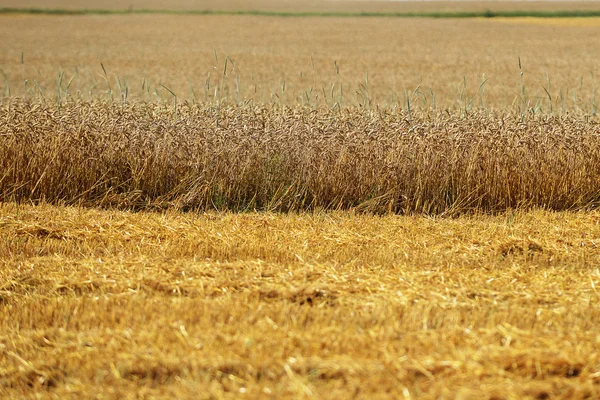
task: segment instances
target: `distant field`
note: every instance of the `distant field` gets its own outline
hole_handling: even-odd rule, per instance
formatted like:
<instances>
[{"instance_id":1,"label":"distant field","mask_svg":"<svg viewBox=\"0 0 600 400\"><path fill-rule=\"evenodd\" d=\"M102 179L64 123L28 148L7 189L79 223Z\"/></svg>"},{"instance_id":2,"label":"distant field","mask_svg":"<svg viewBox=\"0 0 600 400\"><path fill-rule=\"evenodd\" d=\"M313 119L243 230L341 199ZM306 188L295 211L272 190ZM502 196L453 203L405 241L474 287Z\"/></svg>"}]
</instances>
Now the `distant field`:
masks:
<instances>
[{"instance_id":1,"label":"distant field","mask_svg":"<svg viewBox=\"0 0 600 400\"><path fill-rule=\"evenodd\" d=\"M452 398L485 399L596 398L600 396L598 351L600 234L598 213L557 213L537 212L438 220L419 217L378 217L347 214L232 214L128 213L72 208L0 204L0 394L9 398L41 396L45 398L88 397L198 398L284 398Z\"/></svg>"},{"instance_id":2,"label":"distant field","mask_svg":"<svg viewBox=\"0 0 600 400\"><path fill-rule=\"evenodd\" d=\"M50 8L91 9L103 8L110 9L154 9L199 10L207 9L218 10L253 10L296 11L305 12L309 11L334 12L344 11L397 12L441 11L522 10L600 10L600 4L595 1L497 1L493 0L473 1L365 1L327 0L253 0L249 1L237 0L174 0L170 1L158 0L84 0L80 1L70 0L0 0L0 7L27 7Z\"/></svg>"},{"instance_id":3,"label":"distant field","mask_svg":"<svg viewBox=\"0 0 600 400\"><path fill-rule=\"evenodd\" d=\"M508 18L499 17L486 20L492 23L510 24L515 25L519 24L528 25L557 26L555 27L596 27L600 26L600 18L544 18L534 17Z\"/></svg>"},{"instance_id":4,"label":"distant field","mask_svg":"<svg viewBox=\"0 0 600 400\"><path fill-rule=\"evenodd\" d=\"M0 46L0 94L11 97L44 97L54 100L60 82L64 98L86 99L119 97L126 93L130 101L172 101L170 90L182 101L268 104L305 105L312 107L328 105L355 106L368 102L373 106L406 108L409 100L414 109L475 108L513 109L524 97L529 108L540 108L550 100L554 111L574 110L593 114L595 109L598 69L595 50L600 40L599 19L464 19L456 20L373 18L280 18L249 16L122 15L112 16L58 16L0 15L0 36L4 38ZM44 46L40 46L39 31L44 31ZM523 77L521 81L518 59L522 62Z\"/></svg>"}]
</instances>

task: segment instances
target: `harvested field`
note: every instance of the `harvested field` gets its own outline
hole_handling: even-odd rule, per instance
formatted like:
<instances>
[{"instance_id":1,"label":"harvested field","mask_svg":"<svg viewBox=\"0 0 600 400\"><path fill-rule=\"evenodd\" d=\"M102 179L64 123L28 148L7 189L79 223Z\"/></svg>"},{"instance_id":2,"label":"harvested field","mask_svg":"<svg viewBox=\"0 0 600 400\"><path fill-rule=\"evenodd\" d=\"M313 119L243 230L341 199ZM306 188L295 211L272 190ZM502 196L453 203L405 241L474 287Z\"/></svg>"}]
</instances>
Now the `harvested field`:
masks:
<instances>
[{"instance_id":1,"label":"harvested field","mask_svg":"<svg viewBox=\"0 0 600 400\"><path fill-rule=\"evenodd\" d=\"M394 108L430 110L491 108L514 111L523 101L529 109L546 112L565 113L574 111L591 115L597 112L597 78L600 74L595 54L600 38L598 19L559 19L563 25L532 24L510 20L377 18L218 16L163 15L61 16L3 15L0 19L0 66L0 94L10 97L87 100L104 99L155 102L172 102L173 96L165 87L177 95L179 101L238 104L243 103L301 105L313 108L341 106ZM569 20L582 26L565 25ZM44 33L43 47L38 33ZM519 59L522 63L522 80Z\"/></svg>"},{"instance_id":2,"label":"harvested field","mask_svg":"<svg viewBox=\"0 0 600 400\"><path fill-rule=\"evenodd\" d=\"M270 397L377 398L595 398L599 397L598 308L600 217L598 213L551 213L542 211L441 220L418 217L364 216L347 213L311 214L226 214L133 213L72 208L2 204L0 208L0 394L13 398L38 393L45 398L86 397L122 398L126 396L195 398Z\"/></svg>"}]
</instances>

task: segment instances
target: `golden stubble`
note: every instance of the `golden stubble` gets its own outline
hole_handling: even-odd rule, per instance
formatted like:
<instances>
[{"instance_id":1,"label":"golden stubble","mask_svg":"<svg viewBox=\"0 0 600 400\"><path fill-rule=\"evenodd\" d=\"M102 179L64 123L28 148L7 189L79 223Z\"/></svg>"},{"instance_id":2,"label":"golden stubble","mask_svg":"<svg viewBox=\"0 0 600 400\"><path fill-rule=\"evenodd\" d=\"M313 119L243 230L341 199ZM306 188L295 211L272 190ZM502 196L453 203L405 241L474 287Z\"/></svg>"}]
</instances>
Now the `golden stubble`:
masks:
<instances>
[{"instance_id":1,"label":"golden stubble","mask_svg":"<svg viewBox=\"0 0 600 400\"><path fill-rule=\"evenodd\" d=\"M318 396L327 398L396 396L434 398L459 393L470 399L491 396L517 398L553 395L561 398L597 397L598 335L597 295L600 230L598 213L552 213L540 211L447 219L389 216L381 217L341 213L290 214L136 213L47 206L32 207L7 203L0 205L0 392L10 397L38 394L47 397L102 395L113 399L134 391L149 396L239 396Z\"/></svg>"}]
</instances>

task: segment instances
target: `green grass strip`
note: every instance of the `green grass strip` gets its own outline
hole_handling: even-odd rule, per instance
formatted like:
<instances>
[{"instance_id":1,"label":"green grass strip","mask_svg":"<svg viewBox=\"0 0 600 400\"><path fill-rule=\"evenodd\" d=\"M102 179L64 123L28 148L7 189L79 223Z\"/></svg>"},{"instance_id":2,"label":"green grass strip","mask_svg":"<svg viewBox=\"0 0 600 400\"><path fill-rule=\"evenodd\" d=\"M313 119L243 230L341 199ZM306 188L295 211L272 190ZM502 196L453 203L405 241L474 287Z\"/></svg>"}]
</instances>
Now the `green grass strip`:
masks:
<instances>
[{"instance_id":1,"label":"green grass strip","mask_svg":"<svg viewBox=\"0 0 600 400\"><path fill-rule=\"evenodd\" d=\"M284 17L383 17L416 18L483 18L506 17L510 18L529 17L552 18L567 18L600 17L600 10L556 10L552 11L530 10L508 11L495 11L489 10L468 12L391 12L299 12L243 10L239 11L197 10L170 10L148 9L64 9L42 8L0 8L0 14L68 15L112 15L155 14L178 15L238 15Z\"/></svg>"}]
</instances>

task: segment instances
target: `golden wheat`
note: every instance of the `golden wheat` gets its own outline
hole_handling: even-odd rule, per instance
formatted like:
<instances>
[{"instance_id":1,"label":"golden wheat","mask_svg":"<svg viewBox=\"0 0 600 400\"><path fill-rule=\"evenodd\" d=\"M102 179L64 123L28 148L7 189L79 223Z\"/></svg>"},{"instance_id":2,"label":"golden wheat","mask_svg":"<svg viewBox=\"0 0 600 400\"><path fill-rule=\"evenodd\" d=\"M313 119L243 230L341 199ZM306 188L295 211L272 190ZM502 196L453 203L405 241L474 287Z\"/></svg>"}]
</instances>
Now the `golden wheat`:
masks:
<instances>
[{"instance_id":1,"label":"golden wheat","mask_svg":"<svg viewBox=\"0 0 600 400\"><path fill-rule=\"evenodd\" d=\"M418 114L380 110L311 111L300 108L226 108L220 110L183 104L175 111L165 106L140 104L125 106L100 102L63 104L60 109L40 103L26 104L21 102L4 105L0 110L4 123L0 128L0 201L33 201L135 209L161 209L171 207L187 210L191 209L296 211L322 209L352 209L373 212L452 214L463 212L501 212L509 209L538 207L557 210L594 208L599 202L600 163L599 126L594 120L552 116L528 117L524 123L519 115L509 114L474 113L466 116Z\"/></svg>"}]
</instances>

